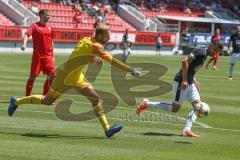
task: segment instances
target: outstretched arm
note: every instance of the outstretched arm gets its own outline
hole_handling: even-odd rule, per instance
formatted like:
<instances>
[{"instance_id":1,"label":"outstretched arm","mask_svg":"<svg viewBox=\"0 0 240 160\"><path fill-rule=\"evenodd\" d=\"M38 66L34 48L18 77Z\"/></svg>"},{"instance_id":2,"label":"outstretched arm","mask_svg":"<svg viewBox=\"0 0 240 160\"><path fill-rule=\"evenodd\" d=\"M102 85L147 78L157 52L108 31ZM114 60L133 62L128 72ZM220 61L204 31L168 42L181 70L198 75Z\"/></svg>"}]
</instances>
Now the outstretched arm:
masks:
<instances>
[{"instance_id":1,"label":"outstretched arm","mask_svg":"<svg viewBox=\"0 0 240 160\"><path fill-rule=\"evenodd\" d=\"M104 51L103 50L101 46L95 45L93 47L93 53L98 56L112 65L113 65L127 72L130 72L131 71L131 67L128 65L114 58L108 53Z\"/></svg>"},{"instance_id":2,"label":"outstretched arm","mask_svg":"<svg viewBox=\"0 0 240 160\"><path fill-rule=\"evenodd\" d=\"M140 74L139 71L124 63L111 56L110 54L104 51L103 51L102 47L97 45L93 45L93 53L109 63L114 66L123 70L127 72L129 72L134 76L138 76Z\"/></svg>"},{"instance_id":3,"label":"outstretched arm","mask_svg":"<svg viewBox=\"0 0 240 160\"><path fill-rule=\"evenodd\" d=\"M28 35L26 33L22 41L21 49L23 52L26 48L26 46L28 39Z\"/></svg>"},{"instance_id":4,"label":"outstretched arm","mask_svg":"<svg viewBox=\"0 0 240 160\"><path fill-rule=\"evenodd\" d=\"M33 33L35 30L34 24L30 26L24 36L22 41L21 50L25 51L24 50L26 49L26 45L29 38Z\"/></svg>"},{"instance_id":5,"label":"outstretched arm","mask_svg":"<svg viewBox=\"0 0 240 160\"><path fill-rule=\"evenodd\" d=\"M183 59L182 64L182 72L183 80L181 86L181 88L185 90L187 88L188 84L187 74L189 65L190 63L190 59L187 57Z\"/></svg>"}]
</instances>

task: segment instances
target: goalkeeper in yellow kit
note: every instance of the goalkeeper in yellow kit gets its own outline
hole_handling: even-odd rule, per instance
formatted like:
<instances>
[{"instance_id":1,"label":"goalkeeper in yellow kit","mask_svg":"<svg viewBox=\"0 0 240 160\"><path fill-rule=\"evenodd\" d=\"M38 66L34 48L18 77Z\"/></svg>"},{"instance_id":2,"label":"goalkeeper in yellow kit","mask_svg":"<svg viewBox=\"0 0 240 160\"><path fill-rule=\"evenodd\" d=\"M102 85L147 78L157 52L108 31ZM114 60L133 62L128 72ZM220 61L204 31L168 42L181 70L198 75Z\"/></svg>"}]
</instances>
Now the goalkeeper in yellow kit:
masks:
<instances>
[{"instance_id":1,"label":"goalkeeper in yellow kit","mask_svg":"<svg viewBox=\"0 0 240 160\"><path fill-rule=\"evenodd\" d=\"M83 95L89 99L92 105L94 112L98 118L104 130L107 137L111 137L122 129L122 126L119 125L110 127L104 113L102 105L99 96L91 85L85 78L83 70L88 64L93 62L96 57L100 57L100 58L121 69L127 72L130 72L132 76L139 76L139 72L135 69L117 60L107 53L102 50L102 44L106 44L110 38L110 32L108 26L102 25L97 28L96 29L94 37L86 37L79 41L76 46L66 63L62 64L56 71L56 76L47 95L34 95L21 98L11 97L10 104L8 108L8 114L11 118L15 111L20 105L25 104L40 104L51 105L58 97L69 89L72 88L76 89L79 93Z\"/></svg>"}]
</instances>

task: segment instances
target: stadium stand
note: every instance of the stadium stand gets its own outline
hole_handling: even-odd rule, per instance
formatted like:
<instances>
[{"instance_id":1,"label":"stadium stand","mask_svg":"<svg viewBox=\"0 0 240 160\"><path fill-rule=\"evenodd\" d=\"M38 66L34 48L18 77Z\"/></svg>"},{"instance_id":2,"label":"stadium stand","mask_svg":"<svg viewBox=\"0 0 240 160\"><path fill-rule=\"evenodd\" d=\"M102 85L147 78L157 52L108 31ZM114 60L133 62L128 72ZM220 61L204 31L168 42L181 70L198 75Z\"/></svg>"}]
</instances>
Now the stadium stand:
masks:
<instances>
[{"instance_id":1,"label":"stadium stand","mask_svg":"<svg viewBox=\"0 0 240 160\"><path fill-rule=\"evenodd\" d=\"M236 0L235 1L231 0L221 0L221 4L223 8L228 9L229 9L229 11L233 14L237 15L239 19L240 17L240 0L236 1Z\"/></svg>"},{"instance_id":2,"label":"stadium stand","mask_svg":"<svg viewBox=\"0 0 240 160\"><path fill-rule=\"evenodd\" d=\"M21 44L22 35L28 26L37 20L37 12L41 9L49 9L51 16L49 22L55 29L55 42L59 52L69 52L78 40L85 36L92 36L93 30L97 25L99 21L108 23L112 32L111 42L121 43L123 31L127 28L130 32L130 38L134 45L134 49L141 54L151 53L156 43L155 39L159 32L161 35L163 48L163 53L169 54L182 53L177 51L179 47L185 45L205 45L208 43L207 38L200 37L209 37L213 33L215 28L219 28L227 36L224 36L224 42L227 42L228 35L233 30L234 24L240 24L237 17L226 16L234 6L233 0L216 0L212 1L208 0L134 0L122 0L118 3L114 0L101 0L101 2L108 1L110 5L104 5L93 0L86 0L82 1L64 0L0 0L1 7L0 20L1 24L0 29L3 34L0 35L0 40L5 41L11 46L15 46L15 48ZM214 15L215 10L220 16L215 16L207 15L207 11ZM149 18L150 20L150 26L146 25ZM74 18L77 14L78 16L75 22ZM197 36L198 42L193 38ZM150 2L155 4L148 5ZM139 4L134 2L142 2ZM103 13L100 9L104 9ZM67 41L67 44L62 43ZM34 10L32 6L36 7ZM239 10L239 6L236 5ZM219 13L224 13L224 15Z\"/></svg>"},{"instance_id":3,"label":"stadium stand","mask_svg":"<svg viewBox=\"0 0 240 160\"><path fill-rule=\"evenodd\" d=\"M147 4L142 6L139 8L142 13L149 17L153 17L158 15L171 16L189 17L204 17L204 11L199 9L197 9L191 6L190 5L189 3L183 4L179 2L173 3L168 2L163 3L165 2L157 4L156 4L153 6L147 3Z\"/></svg>"},{"instance_id":4,"label":"stadium stand","mask_svg":"<svg viewBox=\"0 0 240 160\"><path fill-rule=\"evenodd\" d=\"M50 11L51 18L50 16L49 24L53 26L53 27L68 28L73 28L75 27L75 23L73 21L73 17L76 11L73 6L62 5L59 3L54 3L50 2L52 3L37 3L37 5L38 9L42 9L49 8L51 12ZM128 29L131 31L135 31L136 29L118 16L113 12L112 13L107 15L107 18L106 23L110 24L110 29L114 31L125 31L123 30ZM83 23L79 23L78 28L85 29L93 28L96 18L91 16L86 12L81 12L81 22ZM29 1L23 1L24 6L28 8L30 8L33 2Z\"/></svg>"},{"instance_id":5,"label":"stadium stand","mask_svg":"<svg viewBox=\"0 0 240 160\"><path fill-rule=\"evenodd\" d=\"M8 25L12 26L16 24L12 21L1 12L0 13L0 24Z\"/></svg>"},{"instance_id":6,"label":"stadium stand","mask_svg":"<svg viewBox=\"0 0 240 160\"><path fill-rule=\"evenodd\" d=\"M171 11L161 12L151 11L141 10L142 13L149 17L153 17L158 15L173 16L188 17L202 17L204 16L204 12L196 11L192 12L192 14L188 14L180 11Z\"/></svg>"}]
</instances>

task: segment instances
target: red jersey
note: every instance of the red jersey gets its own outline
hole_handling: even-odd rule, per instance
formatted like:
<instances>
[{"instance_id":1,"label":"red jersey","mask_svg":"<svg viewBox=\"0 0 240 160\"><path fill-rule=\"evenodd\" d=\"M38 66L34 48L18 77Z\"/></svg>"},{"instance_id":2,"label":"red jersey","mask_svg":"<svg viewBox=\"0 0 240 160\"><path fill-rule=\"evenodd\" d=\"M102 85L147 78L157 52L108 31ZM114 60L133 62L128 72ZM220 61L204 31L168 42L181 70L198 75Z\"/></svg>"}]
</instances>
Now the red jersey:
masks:
<instances>
[{"instance_id":1,"label":"red jersey","mask_svg":"<svg viewBox=\"0 0 240 160\"><path fill-rule=\"evenodd\" d=\"M216 34L212 36L211 41L220 41L221 40L221 36L220 35L216 35Z\"/></svg>"},{"instance_id":2,"label":"red jersey","mask_svg":"<svg viewBox=\"0 0 240 160\"><path fill-rule=\"evenodd\" d=\"M46 24L47 25L42 25L38 22L35 23L31 25L26 33L28 37L32 36L33 46L33 55L40 58L48 57L53 57L53 48L52 44L53 34L52 28Z\"/></svg>"},{"instance_id":3,"label":"red jersey","mask_svg":"<svg viewBox=\"0 0 240 160\"><path fill-rule=\"evenodd\" d=\"M80 12L76 12L73 18L73 22L78 23L80 22L81 18L81 13Z\"/></svg>"}]
</instances>

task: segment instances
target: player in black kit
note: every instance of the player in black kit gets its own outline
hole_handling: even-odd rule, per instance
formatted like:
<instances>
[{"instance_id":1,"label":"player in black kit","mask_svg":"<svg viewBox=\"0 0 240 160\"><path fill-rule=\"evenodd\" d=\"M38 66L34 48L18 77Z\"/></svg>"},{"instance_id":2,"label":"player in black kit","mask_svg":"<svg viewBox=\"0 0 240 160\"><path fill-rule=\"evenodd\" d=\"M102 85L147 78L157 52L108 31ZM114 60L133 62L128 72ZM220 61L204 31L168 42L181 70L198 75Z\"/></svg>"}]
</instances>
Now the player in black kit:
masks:
<instances>
[{"instance_id":1,"label":"player in black kit","mask_svg":"<svg viewBox=\"0 0 240 160\"><path fill-rule=\"evenodd\" d=\"M197 112L196 105L201 102L200 96L198 91L199 91L200 84L194 77L196 73L203 65L205 60L206 60L207 56L211 56L211 57L217 52L222 50L223 46L221 43L217 42L212 42L204 49L202 49L198 48L191 52L188 56L183 59L182 63L182 67L179 72L175 75L173 87L173 92L172 103L160 102L151 102L146 99L139 105L136 111L136 113L138 116L141 112L149 107L166 110L170 112L178 112L185 98L191 103L191 110L187 119L187 121L184 128L182 132L182 135L192 137L198 137L199 135L193 133L191 129L193 124L197 117L196 110Z\"/></svg>"},{"instance_id":2,"label":"player in black kit","mask_svg":"<svg viewBox=\"0 0 240 160\"><path fill-rule=\"evenodd\" d=\"M228 48L228 52L231 56L230 62L229 73L229 80L233 80L232 79L234 68L235 63L240 59L240 26L239 26L235 29L237 30L236 33L231 35L230 38Z\"/></svg>"}]
</instances>

